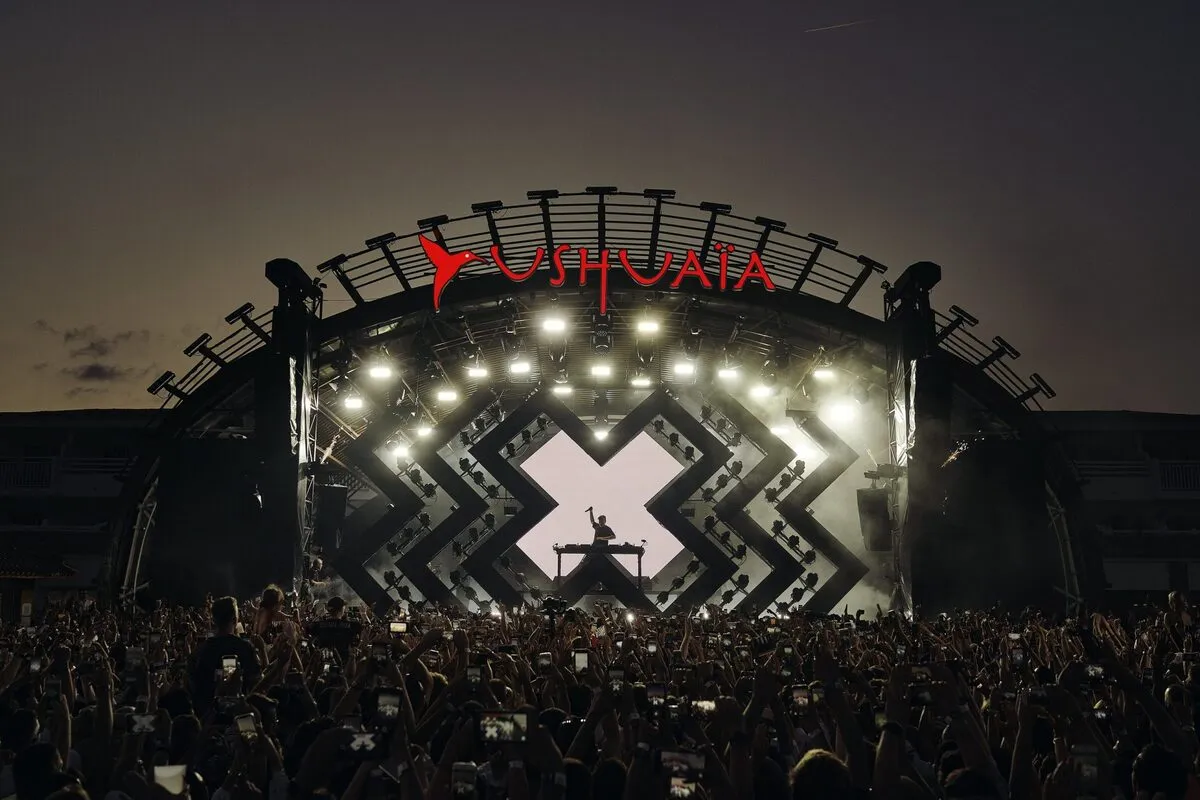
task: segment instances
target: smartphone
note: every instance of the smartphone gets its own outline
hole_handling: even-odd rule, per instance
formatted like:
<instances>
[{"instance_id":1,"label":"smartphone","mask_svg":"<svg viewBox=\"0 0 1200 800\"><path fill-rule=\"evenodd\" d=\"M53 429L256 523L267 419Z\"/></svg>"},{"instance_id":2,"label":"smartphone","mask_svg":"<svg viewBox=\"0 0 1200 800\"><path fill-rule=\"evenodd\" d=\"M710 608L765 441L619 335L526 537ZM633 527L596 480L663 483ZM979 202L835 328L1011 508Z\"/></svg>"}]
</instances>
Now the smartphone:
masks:
<instances>
[{"instance_id":1,"label":"smartphone","mask_svg":"<svg viewBox=\"0 0 1200 800\"><path fill-rule=\"evenodd\" d=\"M252 736L257 734L257 725L256 720L253 714L244 714L235 718L235 724L237 732L243 736Z\"/></svg>"},{"instance_id":2,"label":"smartphone","mask_svg":"<svg viewBox=\"0 0 1200 800\"><path fill-rule=\"evenodd\" d=\"M793 652L793 647L789 645L785 645L782 649L783 655L788 656L792 656L794 651Z\"/></svg>"},{"instance_id":3,"label":"smartphone","mask_svg":"<svg viewBox=\"0 0 1200 800\"><path fill-rule=\"evenodd\" d=\"M732 646L732 639L729 637L723 637L721 640L721 646L727 648Z\"/></svg>"},{"instance_id":4,"label":"smartphone","mask_svg":"<svg viewBox=\"0 0 1200 800\"><path fill-rule=\"evenodd\" d=\"M661 764L664 770L673 775L685 776L692 780L698 779L703 773L706 762L703 754L681 750L663 750L660 754Z\"/></svg>"},{"instance_id":5,"label":"smartphone","mask_svg":"<svg viewBox=\"0 0 1200 800\"><path fill-rule=\"evenodd\" d=\"M130 733L135 734L150 734L155 732L156 726L156 716L147 714L135 714L130 717Z\"/></svg>"},{"instance_id":6,"label":"smartphone","mask_svg":"<svg viewBox=\"0 0 1200 800\"><path fill-rule=\"evenodd\" d=\"M716 705L714 701L710 700L697 700L692 702L691 708L693 715L700 716L706 716L715 713Z\"/></svg>"},{"instance_id":7,"label":"smartphone","mask_svg":"<svg viewBox=\"0 0 1200 800\"><path fill-rule=\"evenodd\" d=\"M650 683L646 685L646 691L647 699L651 706L660 706L665 703L667 696L667 689L665 683Z\"/></svg>"},{"instance_id":8,"label":"smartphone","mask_svg":"<svg viewBox=\"0 0 1200 800\"><path fill-rule=\"evenodd\" d=\"M390 654L388 646L384 644L377 644L372 645L371 656L377 665L382 664L386 664L390 659Z\"/></svg>"},{"instance_id":9,"label":"smartphone","mask_svg":"<svg viewBox=\"0 0 1200 800\"><path fill-rule=\"evenodd\" d=\"M509 743L523 743L527 740L528 726L528 716L525 712L505 711L485 712L480 715L479 729L484 742L496 744Z\"/></svg>"},{"instance_id":10,"label":"smartphone","mask_svg":"<svg viewBox=\"0 0 1200 800\"><path fill-rule=\"evenodd\" d=\"M811 696L810 691L807 686L795 685L791 689L793 704L798 708L804 710L808 709L811 701Z\"/></svg>"},{"instance_id":11,"label":"smartphone","mask_svg":"<svg viewBox=\"0 0 1200 800\"><path fill-rule=\"evenodd\" d=\"M166 793L174 795L183 795L185 788L186 765L154 766L154 783L162 788Z\"/></svg>"},{"instance_id":12,"label":"smartphone","mask_svg":"<svg viewBox=\"0 0 1200 800\"><path fill-rule=\"evenodd\" d=\"M1071 747L1071 762L1075 768L1076 790L1082 797L1093 797L1099 788L1099 755L1096 747L1092 745L1076 745Z\"/></svg>"},{"instance_id":13,"label":"smartphone","mask_svg":"<svg viewBox=\"0 0 1200 800\"><path fill-rule=\"evenodd\" d=\"M236 656L229 655L222 658L221 670L224 677L228 678L232 677L238 668L238 660Z\"/></svg>"},{"instance_id":14,"label":"smartphone","mask_svg":"<svg viewBox=\"0 0 1200 800\"><path fill-rule=\"evenodd\" d=\"M618 668L609 669L608 675L611 685L614 691L620 691L624 685L625 679L625 670Z\"/></svg>"},{"instance_id":15,"label":"smartphone","mask_svg":"<svg viewBox=\"0 0 1200 800\"><path fill-rule=\"evenodd\" d=\"M407 634L408 630L408 625L406 621L393 621L389 623L389 632L393 635L400 635Z\"/></svg>"},{"instance_id":16,"label":"smartphone","mask_svg":"<svg viewBox=\"0 0 1200 800\"><path fill-rule=\"evenodd\" d=\"M656 654L658 651L658 646L656 642L650 641L647 645L647 649L650 654Z\"/></svg>"},{"instance_id":17,"label":"smartphone","mask_svg":"<svg viewBox=\"0 0 1200 800\"><path fill-rule=\"evenodd\" d=\"M586 650L578 649L573 652L573 663L575 672L579 674L587 672L590 666L590 652Z\"/></svg>"},{"instance_id":18,"label":"smartphone","mask_svg":"<svg viewBox=\"0 0 1200 800\"><path fill-rule=\"evenodd\" d=\"M468 684L473 688L477 688L480 684L482 679L482 671L480 667L476 666L468 666L466 669L466 675Z\"/></svg>"},{"instance_id":19,"label":"smartphone","mask_svg":"<svg viewBox=\"0 0 1200 800\"><path fill-rule=\"evenodd\" d=\"M378 695L377 700L377 713L382 719L390 721L398 718L400 713L401 703L401 697L398 691L392 690L381 690Z\"/></svg>"},{"instance_id":20,"label":"smartphone","mask_svg":"<svg viewBox=\"0 0 1200 800\"><path fill-rule=\"evenodd\" d=\"M536 659L536 666L539 671L548 671L552 665L552 655L548 652L542 652L544 653L539 653Z\"/></svg>"},{"instance_id":21,"label":"smartphone","mask_svg":"<svg viewBox=\"0 0 1200 800\"><path fill-rule=\"evenodd\" d=\"M475 796L478 777L478 769L473 762L457 762L452 765L451 778L452 795L459 798Z\"/></svg>"},{"instance_id":22,"label":"smartphone","mask_svg":"<svg viewBox=\"0 0 1200 800\"><path fill-rule=\"evenodd\" d=\"M686 776L676 776L674 775L670 777L669 788L669 797L673 800L685 800L694 796L696 791L696 782L687 778Z\"/></svg>"},{"instance_id":23,"label":"smartphone","mask_svg":"<svg viewBox=\"0 0 1200 800\"><path fill-rule=\"evenodd\" d=\"M1087 665L1085 669L1086 674L1089 679L1096 680L1103 679L1105 673L1102 665Z\"/></svg>"}]
</instances>

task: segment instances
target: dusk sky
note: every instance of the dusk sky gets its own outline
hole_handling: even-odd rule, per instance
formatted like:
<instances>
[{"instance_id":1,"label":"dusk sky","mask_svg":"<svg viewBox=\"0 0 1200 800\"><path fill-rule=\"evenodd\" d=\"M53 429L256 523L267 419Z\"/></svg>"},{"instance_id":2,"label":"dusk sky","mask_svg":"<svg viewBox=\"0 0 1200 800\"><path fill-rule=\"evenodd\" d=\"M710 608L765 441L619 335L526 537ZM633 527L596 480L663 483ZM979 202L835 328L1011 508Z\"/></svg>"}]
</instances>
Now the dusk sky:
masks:
<instances>
[{"instance_id":1,"label":"dusk sky","mask_svg":"<svg viewBox=\"0 0 1200 800\"><path fill-rule=\"evenodd\" d=\"M264 310L272 301L262 264L281 255L311 267L388 230L407 234L421 216L465 214L473 201L523 199L526 189L602 185L675 188L681 200L730 202L738 214L784 219L796 233L816 231L890 266L893 279L910 262L931 259L944 267L937 305L959 304L981 319L980 336L1002 335L1023 352L1018 373L1042 373L1060 394L1051 407L1199 412L1200 263L1192 240L1200 215L1200 8L1194 0L849 0L573 2L436 2L184 0L4 0L0 5L0 321L0 410L148 405L147 384L165 369L187 370L181 348L203 331L224 334L223 316L248 299Z\"/></svg>"}]
</instances>

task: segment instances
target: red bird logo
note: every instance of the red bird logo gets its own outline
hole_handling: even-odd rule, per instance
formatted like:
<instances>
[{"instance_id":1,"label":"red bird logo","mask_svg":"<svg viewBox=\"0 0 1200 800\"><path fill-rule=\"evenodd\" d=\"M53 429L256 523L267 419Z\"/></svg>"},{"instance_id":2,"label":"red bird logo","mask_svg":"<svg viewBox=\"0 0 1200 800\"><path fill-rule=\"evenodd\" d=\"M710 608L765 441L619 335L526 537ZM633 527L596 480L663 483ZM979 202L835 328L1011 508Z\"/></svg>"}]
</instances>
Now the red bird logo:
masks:
<instances>
[{"instance_id":1,"label":"red bird logo","mask_svg":"<svg viewBox=\"0 0 1200 800\"><path fill-rule=\"evenodd\" d=\"M465 265L475 262L486 263L486 260L470 251L465 251L458 253L451 253L439 244L423 235L419 235L418 239L429 261L434 265L435 271L433 286L433 303L435 310L440 309L440 298L446 286L458 273Z\"/></svg>"}]
</instances>

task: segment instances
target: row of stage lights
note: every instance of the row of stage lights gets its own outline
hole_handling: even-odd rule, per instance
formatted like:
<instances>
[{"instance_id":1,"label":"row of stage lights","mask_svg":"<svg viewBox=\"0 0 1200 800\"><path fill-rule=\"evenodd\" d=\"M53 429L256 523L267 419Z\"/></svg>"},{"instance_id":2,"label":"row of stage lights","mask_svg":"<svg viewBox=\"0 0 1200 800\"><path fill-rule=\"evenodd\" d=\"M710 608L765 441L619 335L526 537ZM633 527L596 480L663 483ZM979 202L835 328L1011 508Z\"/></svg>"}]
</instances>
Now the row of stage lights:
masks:
<instances>
[{"instance_id":1,"label":"row of stage lights","mask_svg":"<svg viewBox=\"0 0 1200 800\"><path fill-rule=\"evenodd\" d=\"M679 378L693 378L698 372L694 357L685 356L675 362L671 370ZM716 369L715 376L719 381L729 384L737 383L742 377L742 369L735 364L726 363ZM765 400L775 395L777 389L772 380L761 380L750 387L749 396L756 399ZM375 363L368 366L367 373L372 380L383 381L392 379L396 373L391 364ZM532 371L533 365L525 355L519 354L509 362L508 371L513 376L529 375ZM559 315L543 318L542 329L548 333L562 334L567 330L567 321ZM447 385L435 391L434 398L440 404L453 404L460 399L459 391ZM489 369L477 358L466 370L467 379L483 380L489 377ZM592 365L589 371L592 378L602 380L613 378L614 370L611 364L601 362ZM650 389L654 381L640 369L629 379L630 387L637 389ZM641 319L635 325L637 332L642 335L653 335L660 331L660 323L652 319ZM836 371L829 367L818 367L810 373L812 378L820 382L828 382L836 379ZM343 397L343 406L350 410L361 410L366 405L363 396L352 393ZM568 383L557 383L551 389L556 396L570 396L575 390ZM853 410L849 407L834 415L840 419L853 417Z\"/></svg>"}]
</instances>

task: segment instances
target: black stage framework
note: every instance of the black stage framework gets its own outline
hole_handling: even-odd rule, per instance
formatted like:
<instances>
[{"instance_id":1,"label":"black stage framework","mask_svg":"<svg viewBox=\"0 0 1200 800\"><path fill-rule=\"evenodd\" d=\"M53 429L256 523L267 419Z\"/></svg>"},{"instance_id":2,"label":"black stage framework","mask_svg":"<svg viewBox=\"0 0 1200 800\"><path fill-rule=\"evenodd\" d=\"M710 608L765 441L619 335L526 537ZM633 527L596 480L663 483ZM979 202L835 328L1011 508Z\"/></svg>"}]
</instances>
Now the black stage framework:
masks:
<instances>
[{"instance_id":1,"label":"black stage framework","mask_svg":"<svg viewBox=\"0 0 1200 800\"><path fill-rule=\"evenodd\" d=\"M734 297L708 294L695 288L649 291L610 275L612 292L677 300L673 314L718 313L737 320L750 350L767 351L769 341L790 335L804 353L857 339L859 349L879 347L876 359L890 376L898 362L881 354L896 334L887 325L851 309L871 277L886 270L879 262L842 251L837 241L816 234L796 235L771 218L740 218L722 204L683 205L666 189L624 194L610 187L591 187L583 193L529 192L529 204L482 203L463 218L434 217L420 221L415 234L372 237L363 251L330 259L317 270L337 280L353 308L312 325L322 394L312 393L311 408L321 408L322 426L350 442L337 447L327 434L316 444L345 457L349 478L373 485L380 494L346 518L342 549L329 555L338 572L375 606L390 603L389 589L371 578L364 564L400 530L424 513L419 483L394 472L373 453L386 434L388 412L369 407L372 418L341 415L331 407L329 387L345 379L345 353L382 341L418 318L425 331L443 329L423 342L438 361L473 337L445 337L448 314L429 316L430 267L420 254L418 233L456 250L484 252L494 244L509 258L527 260L533 248L567 241L577 246L626 248L637 264L653 263L661 252L693 249L707 262L717 241L760 253L779 289L773 294L747 290ZM141 553L152 538L157 464L173 436L217 435L239 424L230 411L243 406L271 338L271 317L247 304L226 318L236 332L200 351L201 360L181 378L167 372L152 388L171 410L156 448L130 465L125 517L118 523L115 556L125 562L120 589L139 585ZM1054 394L1038 376L1022 382L1008 366L1016 351L985 345L966 330L976 322L956 308L953 316L930 314L939 357L957 385L1001 424L1018 433L1039 428L1022 407L1037 408L1038 396ZM413 465L433 487L453 498L453 510L396 561L403 578L428 599L446 601L453 592L428 566L447 535L479 519L488 503L438 452L437 443L450 442L497 400L481 389L437 421L433 437L412 446ZM829 457L782 498L777 507L788 523L839 568L807 602L810 609L830 609L866 571L807 511L808 505L853 463L857 456L815 417L798 421ZM484 436L473 438L470 453L507 492L524 494L520 511L484 539L463 562L468 575L498 600L516 601L515 588L499 571L504 561L518 560L511 545L546 512L546 498L500 455L509 415ZM666 501L703 485L700 461L706 473L720 457L700 446L714 438L686 412L673 411L668 391L652 394L652 405L678 429L692 429L702 456L652 503L652 513L704 562L704 571L673 601L694 600L732 574L728 555ZM732 398L711 400L765 455L718 503L714 515L769 564L786 554L778 540L745 513L746 501L785 459L764 425ZM549 287L543 274L518 287L469 267L455 280L447 304L468 314L482 302L507 297L544 298ZM646 426L637 424L650 412L634 407L604 443L580 432L585 423L558 403L557 425L600 461ZM748 592L755 604L769 605L776 588L786 588L785 573L767 578ZM1081 595L1074 564L1079 542L1064 542L1064 580L1071 595ZM596 559L588 570L607 585L624 571L612 559ZM555 412L554 397L535 391L527 403L501 414L517 414L526 405ZM749 308L781 331L764 337L759 322L743 326ZM431 383L427 374L406 387L424 395ZM1069 469L1057 492L1070 491Z\"/></svg>"}]
</instances>

